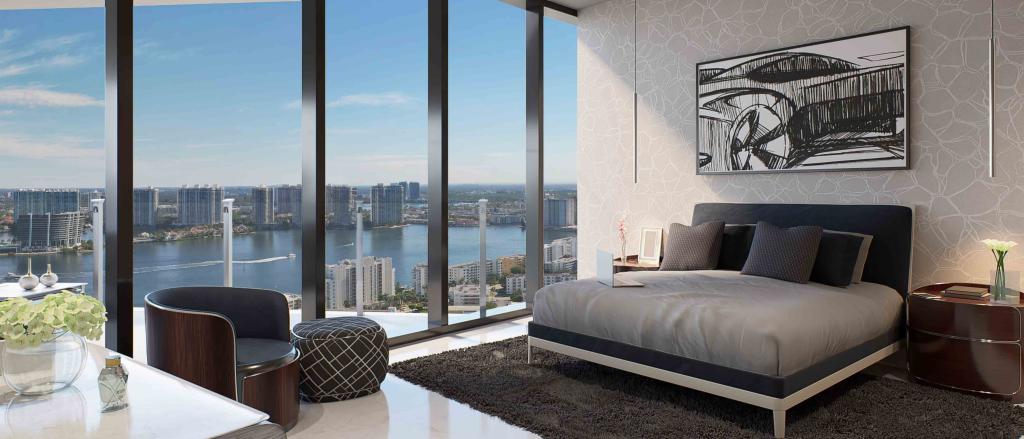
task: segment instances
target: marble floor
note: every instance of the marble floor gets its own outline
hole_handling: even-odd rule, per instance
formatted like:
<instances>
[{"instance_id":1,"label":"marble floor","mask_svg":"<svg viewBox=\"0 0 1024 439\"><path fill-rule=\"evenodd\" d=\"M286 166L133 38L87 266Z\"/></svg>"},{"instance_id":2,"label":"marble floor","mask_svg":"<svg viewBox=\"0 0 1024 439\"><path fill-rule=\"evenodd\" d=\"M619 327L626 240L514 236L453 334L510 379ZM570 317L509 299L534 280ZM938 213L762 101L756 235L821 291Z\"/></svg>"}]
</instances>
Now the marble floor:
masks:
<instances>
[{"instance_id":1,"label":"marble floor","mask_svg":"<svg viewBox=\"0 0 1024 439\"><path fill-rule=\"evenodd\" d=\"M326 438L495 438L534 438L538 436L506 423L500 419L477 411L468 406L451 400L389 374L378 393L353 400L321 404L301 404L299 423L288 434L288 438L303 439ZM417 357L509 338L526 334L529 317L524 317L397 348L391 351L390 359L392 363Z\"/></svg>"}]
</instances>

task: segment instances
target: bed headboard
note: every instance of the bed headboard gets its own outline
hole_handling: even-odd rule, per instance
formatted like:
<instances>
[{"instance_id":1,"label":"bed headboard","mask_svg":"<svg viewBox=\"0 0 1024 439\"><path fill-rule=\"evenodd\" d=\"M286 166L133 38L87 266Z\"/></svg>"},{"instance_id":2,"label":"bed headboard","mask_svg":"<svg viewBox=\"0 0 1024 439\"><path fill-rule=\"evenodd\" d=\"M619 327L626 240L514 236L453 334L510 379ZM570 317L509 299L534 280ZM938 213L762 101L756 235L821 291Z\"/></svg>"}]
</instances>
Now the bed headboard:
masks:
<instances>
[{"instance_id":1,"label":"bed headboard","mask_svg":"<svg viewBox=\"0 0 1024 439\"><path fill-rule=\"evenodd\" d=\"M863 280L889 286L905 296L908 292L910 280L913 231L913 210L905 206L883 205L774 204L706 203L699 203L695 206L692 224L699 224L707 221L720 220L730 224L751 224L760 221L766 221L778 226L785 227L804 225L817 225L827 229L860 233L874 236L864 270Z\"/></svg>"}]
</instances>

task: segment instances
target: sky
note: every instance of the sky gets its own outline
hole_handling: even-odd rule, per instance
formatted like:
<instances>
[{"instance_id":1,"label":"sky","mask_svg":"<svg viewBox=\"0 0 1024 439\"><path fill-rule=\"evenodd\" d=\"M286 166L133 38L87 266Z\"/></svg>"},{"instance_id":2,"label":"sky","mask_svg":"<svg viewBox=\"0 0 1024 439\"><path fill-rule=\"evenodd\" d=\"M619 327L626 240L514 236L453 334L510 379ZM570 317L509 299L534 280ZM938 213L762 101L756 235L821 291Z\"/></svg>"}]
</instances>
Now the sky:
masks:
<instances>
[{"instance_id":1,"label":"sky","mask_svg":"<svg viewBox=\"0 0 1024 439\"><path fill-rule=\"evenodd\" d=\"M298 3L240 4L138 7L135 12L135 186L218 183L227 186L296 183L300 180L300 9ZM90 8L0 12L0 162L0 187L100 187L104 182L103 119L103 10ZM335 0L327 3L327 181L336 185L427 180L427 1L383 1ZM495 0L451 0L449 11L449 182L453 183L523 183L525 178L525 70L524 11ZM576 181L576 30L572 25L545 18L545 182L567 183Z\"/></svg>"}]
</instances>

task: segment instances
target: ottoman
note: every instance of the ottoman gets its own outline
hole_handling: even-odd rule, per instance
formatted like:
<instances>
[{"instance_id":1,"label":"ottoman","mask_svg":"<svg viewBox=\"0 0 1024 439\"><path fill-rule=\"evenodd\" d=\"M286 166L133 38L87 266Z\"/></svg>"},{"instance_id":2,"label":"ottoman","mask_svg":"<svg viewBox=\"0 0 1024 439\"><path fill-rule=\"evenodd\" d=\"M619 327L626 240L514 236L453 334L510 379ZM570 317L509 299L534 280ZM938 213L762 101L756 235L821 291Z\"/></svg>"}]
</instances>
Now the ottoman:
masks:
<instances>
[{"instance_id":1,"label":"ottoman","mask_svg":"<svg viewBox=\"0 0 1024 439\"><path fill-rule=\"evenodd\" d=\"M338 317L301 322L292 328L292 340L295 347L304 354L299 359L300 372L299 393L304 400L317 403L350 399L377 392L387 373L389 357L386 332L375 321L362 317Z\"/></svg>"}]
</instances>

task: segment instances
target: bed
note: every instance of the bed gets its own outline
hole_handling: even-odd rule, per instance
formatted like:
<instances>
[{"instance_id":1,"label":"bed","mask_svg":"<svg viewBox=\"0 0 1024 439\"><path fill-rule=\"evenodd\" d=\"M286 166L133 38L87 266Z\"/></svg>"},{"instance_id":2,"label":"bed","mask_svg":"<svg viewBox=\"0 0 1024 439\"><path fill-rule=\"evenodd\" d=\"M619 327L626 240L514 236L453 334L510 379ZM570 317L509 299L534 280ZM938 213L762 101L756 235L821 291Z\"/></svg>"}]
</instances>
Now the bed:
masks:
<instances>
[{"instance_id":1,"label":"bed","mask_svg":"<svg viewBox=\"0 0 1024 439\"><path fill-rule=\"evenodd\" d=\"M799 284L723 270L672 272L628 272L617 275L644 283L644 288L610 288L591 278L544 287L535 296L529 334L530 349L541 348L773 410L774 436L784 438L786 410L895 352L904 336L904 301L909 285L913 222L912 209L899 206L752 204L705 203L696 205L692 224L715 220L744 225L764 220L780 226L819 225L827 229L874 235L861 282L842 289L815 283Z\"/></svg>"}]
</instances>

